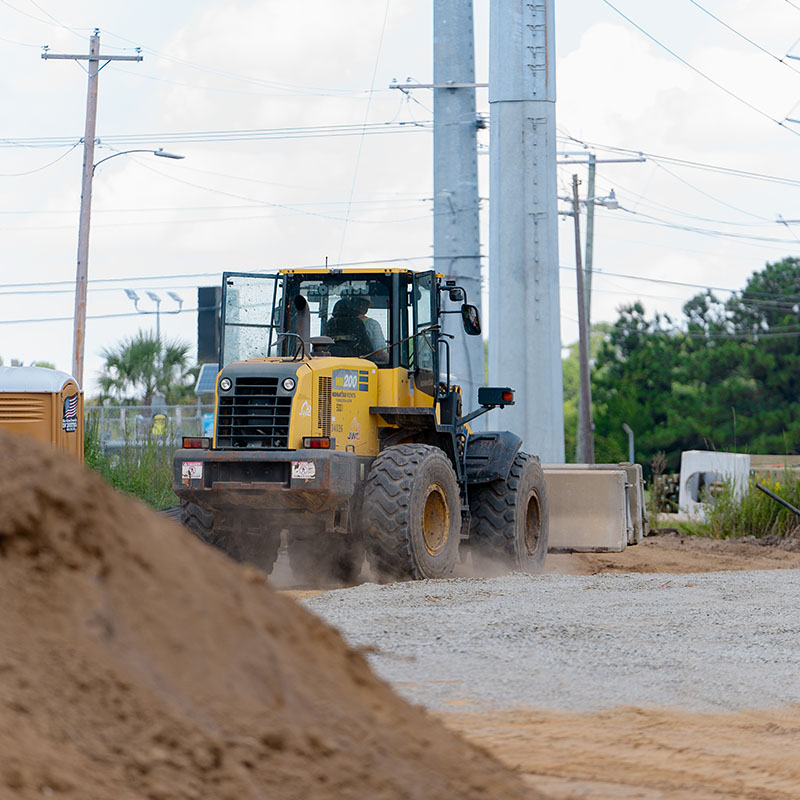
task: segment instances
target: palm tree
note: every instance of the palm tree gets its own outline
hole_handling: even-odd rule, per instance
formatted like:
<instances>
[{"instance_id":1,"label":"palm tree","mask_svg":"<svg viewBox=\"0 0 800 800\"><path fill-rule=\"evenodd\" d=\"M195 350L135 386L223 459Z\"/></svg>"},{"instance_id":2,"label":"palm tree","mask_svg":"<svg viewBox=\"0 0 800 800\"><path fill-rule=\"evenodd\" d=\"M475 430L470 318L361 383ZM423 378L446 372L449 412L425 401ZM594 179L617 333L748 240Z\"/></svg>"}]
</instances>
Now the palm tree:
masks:
<instances>
[{"instance_id":1,"label":"palm tree","mask_svg":"<svg viewBox=\"0 0 800 800\"><path fill-rule=\"evenodd\" d=\"M123 404L136 404L151 405L155 394L160 393L164 395L168 404L178 403L185 396L190 385L191 375L188 365L189 345L179 341L160 341L154 334L140 330L136 335L122 341L115 347L103 349L102 355L105 361L99 380L102 391L101 400L111 399Z\"/></svg>"}]
</instances>

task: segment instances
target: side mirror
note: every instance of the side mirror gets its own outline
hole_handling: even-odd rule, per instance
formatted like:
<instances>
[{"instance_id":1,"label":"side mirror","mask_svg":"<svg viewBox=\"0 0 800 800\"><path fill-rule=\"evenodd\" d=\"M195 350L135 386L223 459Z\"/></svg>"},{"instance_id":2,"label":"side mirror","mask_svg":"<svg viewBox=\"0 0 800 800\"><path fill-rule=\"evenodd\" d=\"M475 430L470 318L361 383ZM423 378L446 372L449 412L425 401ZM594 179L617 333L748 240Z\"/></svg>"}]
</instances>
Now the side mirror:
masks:
<instances>
[{"instance_id":1,"label":"side mirror","mask_svg":"<svg viewBox=\"0 0 800 800\"><path fill-rule=\"evenodd\" d=\"M464 303L461 307L461 316L465 332L469 335L479 335L481 332L481 327L479 313L477 307L470 304Z\"/></svg>"}]
</instances>

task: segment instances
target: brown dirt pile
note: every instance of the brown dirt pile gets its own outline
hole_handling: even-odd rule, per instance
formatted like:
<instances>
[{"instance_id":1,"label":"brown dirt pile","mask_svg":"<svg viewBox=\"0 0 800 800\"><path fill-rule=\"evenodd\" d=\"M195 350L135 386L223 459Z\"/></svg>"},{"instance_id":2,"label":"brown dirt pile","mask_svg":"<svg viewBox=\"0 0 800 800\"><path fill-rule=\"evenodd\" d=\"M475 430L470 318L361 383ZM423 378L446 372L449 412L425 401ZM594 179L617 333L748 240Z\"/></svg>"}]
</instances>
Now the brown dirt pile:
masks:
<instances>
[{"instance_id":1,"label":"brown dirt pile","mask_svg":"<svg viewBox=\"0 0 800 800\"><path fill-rule=\"evenodd\" d=\"M585 714L573 714L531 709L479 714L442 714L442 718L452 727L493 752L554 800L739 800L796 800L800 795L800 707L775 710L762 710L738 713L696 713L654 709L624 708Z\"/></svg>"},{"instance_id":2,"label":"brown dirt pile","mask_svg":"<svg viewBox=\"0 0 800 800\"><path fill-rule=\"evenodd\" d=\"M372 674L362 655L348 648L338 634L291 601L271 590L257 571L235 564L136 502L118 494L72 460L25 439L0 433L0 474L4 475L0 504L0 798L64 797L77 800L298 798L517 798L537 796L512 773L475 745L468 744L422 710L408 705Z\"/></svg>"}]
</instances>

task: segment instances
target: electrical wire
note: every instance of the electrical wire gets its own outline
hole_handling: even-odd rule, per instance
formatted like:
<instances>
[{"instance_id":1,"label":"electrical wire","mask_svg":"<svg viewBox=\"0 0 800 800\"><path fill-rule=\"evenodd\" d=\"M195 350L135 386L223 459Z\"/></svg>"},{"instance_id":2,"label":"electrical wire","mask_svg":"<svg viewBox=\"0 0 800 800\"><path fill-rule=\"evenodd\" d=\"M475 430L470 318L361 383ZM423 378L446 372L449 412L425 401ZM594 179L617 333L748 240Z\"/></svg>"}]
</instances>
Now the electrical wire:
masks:
<instances>
[{"instance_id":1,"label":"electrical wire","mask_svg":"<svg viewBox=\"0 0 800 800\"><path fill-rule=\"evenodd\" d=\"M608 0L601 1L614 11L645 36L697 74L731 97L763 117L795 135L800 137L800 133L785 125L783 121L777 119L735 93L703 72L660 41L626 15Z\"/></svg>"},{"instance_id":2,"label":"electrical wire","mask_svg":"<svg viewBox=\"0 0 800 800\"><path fill-rule=\"evenodd\" d=\"M800 76L800 71L784 59L777 56L725 22L707 9L695 0L687 0L694 6L731 32L771 58L787 67Z\"/></svg>"},{"instance_id":3,"label":"electrical wire","mask_svg":"<svg viewBox=\"0 0 800 800\"><path fill-rule=\"evenodd\" d=\"M341 262L344 246L352 201L354 195L364 141L364 134L362 133L359 143L350 191L349 200L343 224L337 263ZM372 90L375 84L389 11L390 0L386 0L384 13L373 70L363 126L365 132L368 121L372 98Z\"/></svg>"},{"instance_id":4,"label":"electrical wire","mask_svg":"<svg viewBox=\"0 0 800 800\"><path fill-rule=\"evenodd\" d=\"M585 148L640 157L644 157L649 160L654 160L711 172L792 186L800 186L800 180L733 168L657 154L650 152L586 141L573 136L562 130L563 141L578 144Z\"/></svg>"},{"instance_id":5,"label":"electrical wire","mask_svg":"<svg viewBox=\"0 0 800 800\"><path fill-rule=\"evenodd\" d=\"M147 281L177 279L214 277L220 277L224 271L245 271L257 274L275 272L284 267L277 267L243 269L235 270L219 270L214 272L152 275L105 278L88 278L88 285L103 283L128 283L138 281ZM433 255L422 255L363 260L341 263L342 267L355 267L382 264L394 264L433 259ZM24 282L0 284L0 289L27 287L68 285L74 286L75 280ZM296 270L325 268L325 264L316 263L291 267Z\"/></svg>"},{"instance_id":6,"label":"electrical wire","mask_svg":"<svg viewBox=\"0 0 800 800\"><path fill-rule=\"evenodd\" d=\"M389 121L385 122L260 129L245 129L233 130L113 134L102 137L99 144L122 146L151 143L159 144L227 142L236 141L257 141L281 139L323 138L340 136L388 134L432 129L433 121ZM0 146L45 147L64 147L75 142L75 137L26 137L22 138L0 138Z\"/></svg>"},{"instance_id":7,"label":"electrical wire","mask_svg":"<svg viewBox=\"0 0 800 800\"><path fill-rule=\"evenodd\" d=\"M72 152L77 147L82 143L80 142L76 142L65 152L54 160L40 167L27 171L15 173L0 173L0 177L16 177L30 175L44 170L52 166L60 161Z\"/></svg>"}]
</instances>

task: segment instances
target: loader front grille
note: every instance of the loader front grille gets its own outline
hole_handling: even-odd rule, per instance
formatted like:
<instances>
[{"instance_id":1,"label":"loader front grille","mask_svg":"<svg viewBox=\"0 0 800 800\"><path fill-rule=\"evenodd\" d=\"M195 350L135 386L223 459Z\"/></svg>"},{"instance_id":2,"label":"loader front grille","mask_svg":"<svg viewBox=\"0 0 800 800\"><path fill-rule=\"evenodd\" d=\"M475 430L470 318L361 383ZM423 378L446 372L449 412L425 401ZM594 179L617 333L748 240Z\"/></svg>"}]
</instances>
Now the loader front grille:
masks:
<instances>
[{"instance_id":1,"label":"loader front grille","mask_svg":"<svg viewBox=\"0 0 800 800\"><path fill-rule=\"evenodd\" d=\"M279 379L275 377L236 377L233 381L233 389L230 395L220 396L217 425L217 447L226 448L257 449L287 449L288 443L292 396L278 396Z\"/></svg>"}]
</instances>

